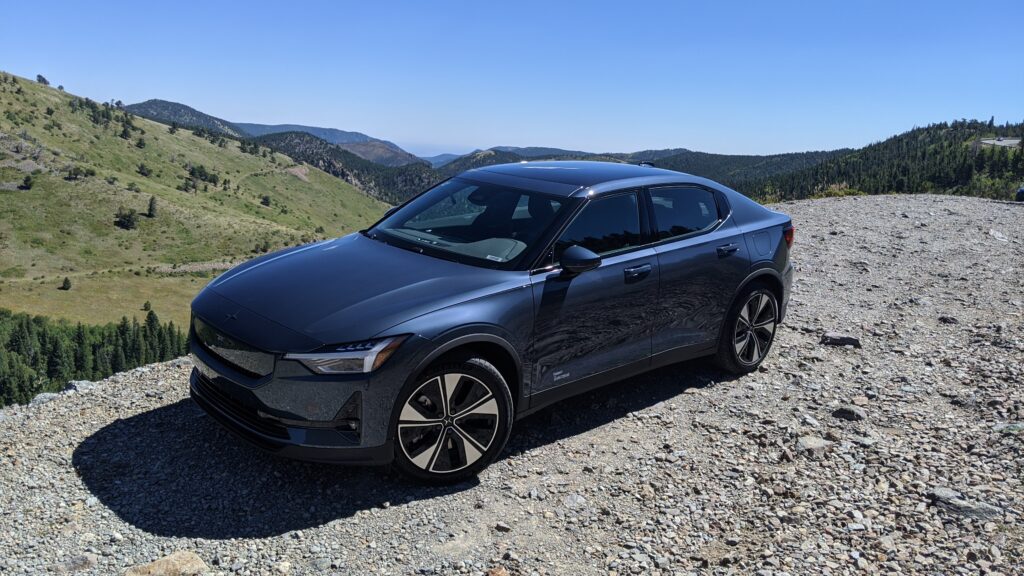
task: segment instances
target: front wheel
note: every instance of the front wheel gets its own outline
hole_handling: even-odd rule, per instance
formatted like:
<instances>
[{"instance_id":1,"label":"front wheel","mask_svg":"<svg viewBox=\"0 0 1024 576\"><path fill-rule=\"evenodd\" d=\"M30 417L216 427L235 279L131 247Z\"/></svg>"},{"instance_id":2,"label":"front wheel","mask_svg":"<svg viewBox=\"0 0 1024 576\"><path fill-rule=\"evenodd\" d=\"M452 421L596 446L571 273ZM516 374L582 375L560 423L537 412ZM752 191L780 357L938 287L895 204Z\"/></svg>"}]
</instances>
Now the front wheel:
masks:
<instances>
[{"instance_id":1,"label":"front wheel","mask_svg":"<svg viewBox=\"0 0 1024 576\"><path fill-rule=\"evenodd\" d=\"M736 300L723 326L715 362L724 370L738 374L748 373L756 370L767 355L773 342L778 323L778 302L774 293L762 284L755 284L743 290Z\"/></svg>"},{"instance_id":2,"label":"front wheel","mask_svg":"<svg viewBox=\"0 0 1024 576\"><path fill-rule=\"evenodd\" d=\"M502 451L510 435L513 410L512 398L504 378L494 366L482 358L471 357L431 368L404 388L399 396L392 428L395 445L395 461L398 468L411 477L433 483L452 483L476 474L492 462Z\"/></svg>"}]
</instances>

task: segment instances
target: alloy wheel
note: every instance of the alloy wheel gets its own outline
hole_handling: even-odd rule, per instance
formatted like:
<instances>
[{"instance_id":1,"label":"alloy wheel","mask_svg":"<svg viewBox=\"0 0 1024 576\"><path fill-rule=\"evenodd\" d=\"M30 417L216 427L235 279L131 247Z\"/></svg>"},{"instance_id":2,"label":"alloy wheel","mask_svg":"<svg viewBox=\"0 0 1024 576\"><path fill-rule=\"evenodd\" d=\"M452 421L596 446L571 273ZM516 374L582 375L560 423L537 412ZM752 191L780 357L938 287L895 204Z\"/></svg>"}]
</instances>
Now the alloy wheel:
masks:
<instances>
[{"instance_id":1,"label":"alloy wheel","mask_svg":"<svg viewBox=\"0 0 1024 576\"><path fill-rule=\"evenodd\" d=\"M402 408L398 423L398 441L405 455L414 465L427 472L441 474L457 472L471 465L482 457L492 445L501 422L498 402L491 390L479 379L464 373L446 373L425 381L411 394Z\"/></svg>"},{"instance_id":2,"label":"alloy wheel","mask_svg":"<svg viewBox=\"0 0 1024 576\"><path fill-rule=\"evenodd\" d=\"M777 312L774 298L764 292L755 292L741 308L736 321L733 343L737 359L745 365L754 365L761 361L767 353L772 342L777 322Z\"/></svg>"}]
</instances>

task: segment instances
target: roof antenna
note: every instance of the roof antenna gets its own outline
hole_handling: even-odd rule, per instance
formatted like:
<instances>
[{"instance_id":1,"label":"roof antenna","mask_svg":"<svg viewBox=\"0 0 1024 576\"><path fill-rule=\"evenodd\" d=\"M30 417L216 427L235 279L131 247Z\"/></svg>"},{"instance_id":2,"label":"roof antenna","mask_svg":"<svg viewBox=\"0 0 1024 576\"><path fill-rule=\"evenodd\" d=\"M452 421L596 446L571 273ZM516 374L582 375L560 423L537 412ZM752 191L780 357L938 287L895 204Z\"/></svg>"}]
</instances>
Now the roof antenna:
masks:
<instances>
[{"instance_id":1,"label":"roof antenna","mask_svg":"<svg viewBox=\"0 0 1024 576\"><path fill-rule=\"evenodd\" d=\"M636 165L643 167L649 167L656 168L656 166L653 162L647 161L641 161Z\"/></svg>"}]
</instances>

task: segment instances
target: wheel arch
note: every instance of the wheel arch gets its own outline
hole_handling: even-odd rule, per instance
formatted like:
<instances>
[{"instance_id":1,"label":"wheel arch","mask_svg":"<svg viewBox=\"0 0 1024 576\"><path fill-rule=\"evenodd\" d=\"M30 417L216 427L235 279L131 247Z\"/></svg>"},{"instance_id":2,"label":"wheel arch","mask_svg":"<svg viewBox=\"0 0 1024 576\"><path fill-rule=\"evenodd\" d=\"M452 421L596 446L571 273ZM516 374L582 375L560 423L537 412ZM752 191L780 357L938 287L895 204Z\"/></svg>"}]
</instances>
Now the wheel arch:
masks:
<instances>
[{"instance_id":1,"label":"wheel arch","mask_svg":"<svg viewBox=\"0 0 1024 576\"><path fill-rule=\"evenodd\" d=\"M523 372L521 357L517 350L505 337L489 332L473 332L462 334L448 338L420 360L409 376L409 380L415 380L432 365L458 354L467 352L485 359L493 365L505 379L513 400L514 408L518 409L521 404Z\"/></svg>"},{"instance_id":2,"label":"wheel arch","mask_svg":"<svg viewBox=\"0 0 1024 576\"><path fill-rule=\"evenodd\" d=\"M737 298L754 282L760 282L765 283L774 294L779 304L777 314L782 315L782 304L784 300L785 289L782 275L776 270L768 265L751 271L748 275L738 286L730 300L727 310L731 310L736 303ZM720 329L724 328L724 323L727 319L727 313L723 320L723 324Z\"/></svg>"}]
</instances>

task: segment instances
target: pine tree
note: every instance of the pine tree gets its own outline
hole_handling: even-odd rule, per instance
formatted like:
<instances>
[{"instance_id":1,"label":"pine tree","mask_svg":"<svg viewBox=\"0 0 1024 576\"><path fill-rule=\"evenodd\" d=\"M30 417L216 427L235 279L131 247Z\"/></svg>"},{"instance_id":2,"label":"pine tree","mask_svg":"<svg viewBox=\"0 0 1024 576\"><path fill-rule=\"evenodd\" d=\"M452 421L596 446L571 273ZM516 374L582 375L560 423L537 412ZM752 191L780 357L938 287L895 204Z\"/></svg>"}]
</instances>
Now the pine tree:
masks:
<instances>
[{"instance_id":1,"label":"pine tree","mask_svg":"<svg viewBox=\"0 0 1024 576\"><path fill-rule=\"evenodd\" d=\"M76 376L84 379L88 379L92 377L94 367L94 363L92 349L84 326L80 323L78 323L75 330L73 342L74 342L74 360Z\"/></svg>"},{"instance_id":2,"label":"pine tree","mask_svg":"<svg viewBox=\"0 0 1024 576\"><path fill-rule=\"evenodd\" d=\"M147 350L147 362L155 362L163 359L160 348L160 339L161 325L155 312L151 310L147 314L145 321L144 338L145 346Z\"/></svg>"},{"instance_id":3,"label":"pine tree","mask_svg":"<svg viewBox=\"0 0 1024 576\"><path fill-rule=\"evenodd\" d=\"M61 335L57 334L52 334L46 373L48 378L62 388L74 373L74 356L67 343Z\"/></svg>"},{"instance_id":4,"label":"pine tree","mask_svg":"<svg viewBox=\"0 0 1024 576\"><path fill-rule=\"evenodd\" d=\"M72 288L72 284L69 278L70 277L65 277L59 289L64 291L68 291Z\"/></svg>"},{"instance_id":5,"label":"pine tree","mask_svg":"<svg viewBox=\"0 0 1024 576\"><path fill-rule=\"evenodd\" d=\"M157 200L155 196L151 196L149 200L147 215L150 218L155 218L157 215Z\"/></svg>"}]
</instances>

